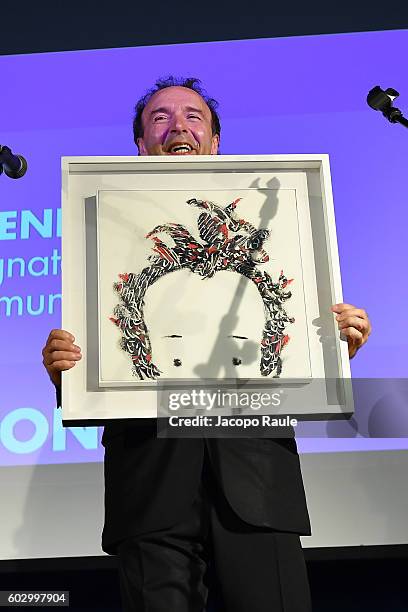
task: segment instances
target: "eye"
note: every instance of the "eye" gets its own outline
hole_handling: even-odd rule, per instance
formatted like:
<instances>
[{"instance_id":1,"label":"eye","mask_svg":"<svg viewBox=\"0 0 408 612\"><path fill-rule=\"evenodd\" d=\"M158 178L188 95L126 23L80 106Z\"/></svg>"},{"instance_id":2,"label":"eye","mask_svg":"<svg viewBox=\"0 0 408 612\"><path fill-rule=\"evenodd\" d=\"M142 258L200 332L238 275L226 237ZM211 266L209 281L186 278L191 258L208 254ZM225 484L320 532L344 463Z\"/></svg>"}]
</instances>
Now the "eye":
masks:
<instances>
[{"instance_id":1,"label":"eye","mask_svg":"<svg viewBox=\"0 0 408 612\"><path fill-rule=\"evenodd\" d=\"M168 118L164 115L156 115L154 118L154 122L159 122L167 119Z\"/></svg>"},{"instance_id":2,"label":"eye","mask_svg":"<svg viewBox=\"0 0 408 612\"><path fill-rule=\"evenodd\" d=\"M188 117L188 119L196 119L200 120L202 118L199 116L194 114L190 114L186 117Z\"/></svg>"},{"instance_id":3,"label":"eye","mask_svg":"<svg viewBox=\"0 0 408 612\"><path fill-rule=\"evenodd\" d=\"M242 362L242 360L238 358L234 357L232 360L233 365L236 366L240 365Z\"/></svg>"}]
</instances>

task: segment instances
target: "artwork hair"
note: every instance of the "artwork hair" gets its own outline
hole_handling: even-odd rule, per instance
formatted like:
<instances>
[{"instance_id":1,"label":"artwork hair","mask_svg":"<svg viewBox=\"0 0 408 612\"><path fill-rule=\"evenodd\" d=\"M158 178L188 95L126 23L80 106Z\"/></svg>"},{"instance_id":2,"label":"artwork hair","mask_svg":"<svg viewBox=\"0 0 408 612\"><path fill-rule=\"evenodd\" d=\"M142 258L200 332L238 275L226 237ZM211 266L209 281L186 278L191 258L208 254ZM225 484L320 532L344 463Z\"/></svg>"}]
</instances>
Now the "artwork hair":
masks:
<instances>
[{"instance_id":1,"label":"artwork hair","mask_svg":"<svg viewBox=\"0 0 408 612\"><path fill-rule=\"evenodd\" d=\"M185 268L205 278L210 278L219 271L224 270L238 273L250 279L255 285L263 301L266 320L261 341L260 373L264 376L272 375L279 377L282 369L281 351L290 339L285 330L287 323L293 323L294 319L289 317L283 303L292 296L286 289L293 279L288 280L281 270L279 278L275 284L268 273L259 269L257 265L270 260L262 246L270 233L265 229L257 229L247 221L235 216L234 211L240 199L236 200L224 208L212 202L194 199L187 200L188 205L199 208L198 227L201 243L182 224L170 223L157 226L145 237L153 241L153 253L148 259L150 263L139 274L127 273L119 275L120 280L113 285L120 298L120 302L115 308L111 319L122 332L121 348L130 354L133 363L132 372L141 379L156 379L162 373L152 360L152 351L147 327L144 320L144 299L148 288L164 275ZM167 244L158 235L170 236L172 244Z\"/></svg>"},{"instance_id":2,"label":"artwork hair","mask_svg":"<svg viewBox=\"0 0 408 612\"><path fill-rule=\"evenodd\" d=\"M142 114L144 109L151 98L155 93L165 88L177 86L184 87L192 90L199 94L206 103L210 110L212 119L212 136L216 135L220 136L221 126L219 116L217 112L218 102L213 98L208 96L205 90L201 85L201 81L197 78L191 77L177 77L169 76L160 78L156 81L154 86L145 93L137 102L135 106L135 113L133 123L133 129L134 141L137 145L137 139L143 136Z\"/></svg>"}]
</instances>

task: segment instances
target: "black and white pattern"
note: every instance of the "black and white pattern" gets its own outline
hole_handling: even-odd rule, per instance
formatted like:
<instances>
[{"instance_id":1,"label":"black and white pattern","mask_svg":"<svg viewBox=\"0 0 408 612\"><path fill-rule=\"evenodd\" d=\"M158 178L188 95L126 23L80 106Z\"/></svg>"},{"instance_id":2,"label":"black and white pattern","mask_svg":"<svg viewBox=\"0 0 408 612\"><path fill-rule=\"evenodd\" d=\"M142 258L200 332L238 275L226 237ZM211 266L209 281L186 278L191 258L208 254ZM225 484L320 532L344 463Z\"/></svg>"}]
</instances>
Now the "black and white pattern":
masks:
<instances>
[{"instance_id":1,"label":"black and white pattern","mask_svg":"<svg viewBox=\"0 0 408 612\"><path fill-rule=\"evenodd\" d=\"M273 281L267 272L259 270L257 264L266 263L270 259L262 246L269 236L268 229L257 229L247 221L236 216L235 211L240 198L223 208L213 202L194 199L189 199L187 204L202 210L198 217L198 241L182 224L170 223L157 226L145 237L153 241L153 254L148 258L149 264L138 274L129 273L119 274L119 280L114 287L121 301L115 308L111 319L122 332L121 346L131 357L133 363L132 372L141 379L156 379L162 373L152 360L152 349L147 328L143 316L144 300L147 289L164 275L185 268L208 279L221 270L235 272L244 276L254 282L264 303L266 319L261 341L260 372L262 376L280 376L282 369L281 351L290 339L285 332L287 324L295 322L286 312L284 304L292 295L286 289L293 279L288 280L282 270L277 281Z\"/></svg>"}]
</instances>

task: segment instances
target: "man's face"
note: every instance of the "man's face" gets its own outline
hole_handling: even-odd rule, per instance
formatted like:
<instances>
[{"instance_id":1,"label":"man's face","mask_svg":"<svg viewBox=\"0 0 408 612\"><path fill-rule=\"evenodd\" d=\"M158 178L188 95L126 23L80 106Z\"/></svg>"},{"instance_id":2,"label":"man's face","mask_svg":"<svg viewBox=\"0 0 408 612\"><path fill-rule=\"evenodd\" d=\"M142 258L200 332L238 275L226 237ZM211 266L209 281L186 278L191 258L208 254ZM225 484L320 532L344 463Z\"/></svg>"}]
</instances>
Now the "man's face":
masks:
<instances>
[{"instance_id":1,"label":"man's face","mask_svg":"<svg viewBox=\"0 0 408 612\"><path fill-rule=\"evenodd\" d=\"M193 90L184 87L174 86L160 90L153 95L144 109L142 115L143 137L138 138L137 142L140 155L214 155L218 153L219 135L212 135L211 116L211 111L201 96Z\"/></svg>"}]
</instances>

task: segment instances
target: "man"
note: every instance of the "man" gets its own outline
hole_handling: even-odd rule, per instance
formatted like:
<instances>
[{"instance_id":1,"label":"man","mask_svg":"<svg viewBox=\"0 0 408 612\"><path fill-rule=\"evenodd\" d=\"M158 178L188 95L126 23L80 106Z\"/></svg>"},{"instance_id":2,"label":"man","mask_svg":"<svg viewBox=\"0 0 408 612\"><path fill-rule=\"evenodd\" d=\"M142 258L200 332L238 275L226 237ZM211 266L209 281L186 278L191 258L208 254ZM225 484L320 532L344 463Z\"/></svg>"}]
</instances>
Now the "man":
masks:
<instances>
[{"instance_id":1,"label":"man","mask_svg":"<svg viewBox=\"0 0 408 612\"><path fill-rule=\"evenodd\" d=\"M206 604L209 566L219 582L224 612L305 612L311 609L305 565L298 534L310 534L310 529L296 445L293 438L269 439L157 439L154 419L112 422L106 425L103 438L105 449L105 522L102 545L108 554L118 554L123 604L125 610L157 612L203 612ZM134 136L140 155L216 155L219 147L220 127L215 101L205 95L196 79L175 80L170 78L159 82L136 105ZM44 365L58 390L61 384L61 372L75 367L82 355L73 335L63 330L52 330L43 351ZM366 312L348 304L332 306L341 331L347 340L351 358L366 341L371 329Z\"/></svg>"}]
</instances>

